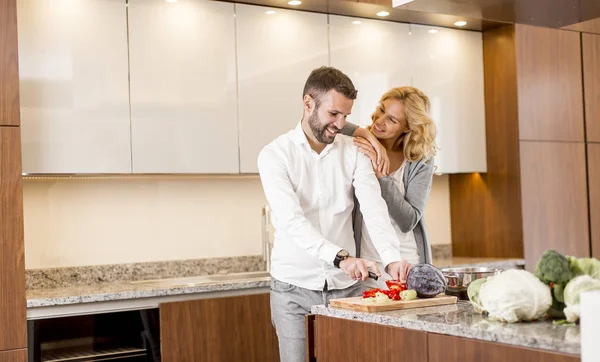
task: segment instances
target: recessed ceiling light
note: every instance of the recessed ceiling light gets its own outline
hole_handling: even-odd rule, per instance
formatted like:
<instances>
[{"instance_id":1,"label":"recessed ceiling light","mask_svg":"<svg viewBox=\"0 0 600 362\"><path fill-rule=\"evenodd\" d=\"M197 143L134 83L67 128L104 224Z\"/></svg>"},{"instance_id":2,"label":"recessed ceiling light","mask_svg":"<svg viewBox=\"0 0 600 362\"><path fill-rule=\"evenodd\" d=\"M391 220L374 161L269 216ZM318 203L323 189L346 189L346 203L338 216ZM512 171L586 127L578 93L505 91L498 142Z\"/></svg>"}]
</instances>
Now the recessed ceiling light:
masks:
<instances>
[{"instance_id":1,"label":"recessed ceiling light","mask_svg":"<svg viewBox=\"0 0 600 362\"><path fill-rule=\"evenodd\" d=\"M360 25L362 22L358 20L354 20L356 21L352 21L352 24L356 25Z\"/></svg>"},{"instance_id":2,"label":"recessed ceiling light","mask_svg":"<svg viewBox=\"0 0 600 362\"><path fill-rule=\"evenodd\" d=\"M292 0L288 2L288 4L293 6L297 6L302 4L302 1L298 0Z\"/></svg>"},{"instance_id":3,"label":"recessed ceiling light","mask_svg":"<svg viewBox=\"0 0 600 362\"><path fill-rule=\"evenodd\" d=\"M457 26L461 27L467 25L467 22L465 21L458 21L453 24L456 26Z\"/></svg>"},{"instance_id":4,"label":"recessed ceiling light","mask_svg":"<svg viewBox=\"0 0 600 362\"><path fill-rule=\"evenodd\" d=\"M272 10L269 10L265 12L266 14L271 15L275 14L276 12Z\"/></svg>"},{"instance_id":5,"label":"recessed ceiling light","mask_svg":"<svg viewBox=\"0 0 600 362\"><path fill-rule=\"evenodd\" d=\"M428 31L430 34L434 34L438 32L438 30L436 29L431 29Z\"/></svg>"},{"instance_id":6,"label":"recessed ceiling light","mask_svg":"<svg viewBox=\"0 0 600 362\"><path fill-rule=\"evenodd\" d=\"M385 11L381 11L379 12L375 15L382 17L384 17L389 16L389 12Z\"/></svg>"}]
</instances>

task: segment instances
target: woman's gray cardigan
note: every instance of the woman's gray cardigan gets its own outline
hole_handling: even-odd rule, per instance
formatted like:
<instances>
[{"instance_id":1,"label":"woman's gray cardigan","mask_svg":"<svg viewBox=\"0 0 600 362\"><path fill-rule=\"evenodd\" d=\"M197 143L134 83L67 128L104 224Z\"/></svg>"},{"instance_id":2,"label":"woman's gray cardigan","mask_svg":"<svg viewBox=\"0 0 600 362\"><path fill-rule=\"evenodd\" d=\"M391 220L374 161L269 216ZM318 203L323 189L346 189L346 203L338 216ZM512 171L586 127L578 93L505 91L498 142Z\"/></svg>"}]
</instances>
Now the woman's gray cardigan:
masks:
<instances>
[{"instance_id":1,"label":"woman's gray cardigan","mask_svg":"<svg viewBox=\"0 0 600 362\"><path fill-rule=\"evenodd\" d=\"M433 158L426 161L408 162L404 171L405 194L403 197L392 176L386 176L379 179L383 198L388 206L389 215L398 225L403 233L413 231L417 247L420 263L432 263L431 249L426 232L424 217L424 211L431 189L434 164ZM358 201L355 196L355 207L353 213L354 236L357 249L357 256L359 256L362 233L362 227L363 219ZM357 127L349 123L342 129L341 134L352 135Z\"/></svg>"}]
</instances>

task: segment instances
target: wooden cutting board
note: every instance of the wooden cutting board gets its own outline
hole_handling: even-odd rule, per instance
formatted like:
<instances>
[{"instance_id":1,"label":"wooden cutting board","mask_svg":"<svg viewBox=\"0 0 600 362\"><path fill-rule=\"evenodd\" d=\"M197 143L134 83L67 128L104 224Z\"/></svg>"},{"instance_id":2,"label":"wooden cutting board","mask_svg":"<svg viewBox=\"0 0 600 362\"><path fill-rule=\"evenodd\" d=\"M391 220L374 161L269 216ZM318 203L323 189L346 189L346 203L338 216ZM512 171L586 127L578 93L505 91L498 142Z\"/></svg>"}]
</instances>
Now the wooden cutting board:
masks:
<instances>
[{"instance_id":1,"label":"wooden cutting board","mask_svg":"<svg viewBox=\"0 0 600 362\"><path fill-rule=\"evenodd\" d=\"M356 297L336 299L330 300L329 305L333 307L363 312L379 312L397 310L401 310L417 308L456 304L458 299L457 297L441 294L433 298L421 298L405 301L395 301L380 303L375 303L366 301L361 297Z\"/></svg>"}]
</instances>

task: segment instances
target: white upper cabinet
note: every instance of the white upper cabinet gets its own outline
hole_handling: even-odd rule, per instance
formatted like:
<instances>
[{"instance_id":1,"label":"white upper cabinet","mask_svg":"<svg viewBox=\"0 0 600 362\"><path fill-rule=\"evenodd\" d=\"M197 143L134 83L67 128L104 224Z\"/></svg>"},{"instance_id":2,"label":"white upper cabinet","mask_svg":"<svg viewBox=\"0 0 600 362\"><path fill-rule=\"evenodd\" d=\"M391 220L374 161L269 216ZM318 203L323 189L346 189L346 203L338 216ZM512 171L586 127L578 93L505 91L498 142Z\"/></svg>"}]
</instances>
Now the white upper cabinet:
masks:
<instances>
[{"instance_id":1,"label":"white upper cabinet","mask_svg":"<svg viewBox=\"0 0 600 362\"><path fill-rule=\"evenodd\" d=\"M487 172L484 92L482 34L477 32L417 25L411 25L411 49L409 55L413 62L412 85L424 91L431 100L431 114L437 126L439 151L435 161L440 173Z\"/></svg>"},{"instance_id":2,"label":"white upper cabinet","mask_svg":"<svg viewBox=\"0 0 600 362\"><path fill-rule=\"evenodd\" d=\"M257 157L260 150L278 136L294 128L301 119L303 111L302 92L306 80L312 70L321 66L328 65L327 15L313 13L236 4L237 49L238 63L240 141L240 172L245 173L257 173Z\"/></svg>"},{"instance_id":3,"label":"white upper cabinet","mask_svg":"<svg viewBox=\"0 0 600 362\"><path fill-rule=\"evenodd\" d=\"M395 87L411 85L411 69L409 28L407 24L373 20L359 19L341 16L329 15L330 29L330 53L331 65L339 69L349 76L358 90L358 95L348 121L363 126L371 125L371 116L375 110L382 95L391 88Z\"/></svg>"},{"instance_id":4,"label":"white upper cabinet","mask_svg":"<svg viewBox=\"0 0 600 362\"><path fill-rule=\"evenodd\" d=\"M18 0L18 26L23 173L127 173L131 172L128 78L126 0Z\"/></svg>"},{"instance_id":5,"label":"white upper cabinet","mask_svg":"<svg viewBox=\"0 0 600 362\"><path fill-rule=\"evenodd\" d=\"M129 0L130 61L131 75L131 112L133 167L133 173L239 173L237 104L236 99L236 71L234 5L230 3L198 0L181 0L173 3L162 0Z\"/></svg>"}]
</instances>

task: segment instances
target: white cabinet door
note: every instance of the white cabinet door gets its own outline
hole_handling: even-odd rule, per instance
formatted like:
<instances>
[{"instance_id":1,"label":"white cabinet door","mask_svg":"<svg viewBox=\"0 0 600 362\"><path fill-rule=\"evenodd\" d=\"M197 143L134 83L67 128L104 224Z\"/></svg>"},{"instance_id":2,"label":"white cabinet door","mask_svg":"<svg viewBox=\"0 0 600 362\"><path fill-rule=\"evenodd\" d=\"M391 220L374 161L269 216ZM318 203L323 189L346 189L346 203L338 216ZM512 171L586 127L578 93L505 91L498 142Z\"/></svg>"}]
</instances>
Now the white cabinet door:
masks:
<instances>
[{"instance_id":1,"label":"white cabinet door","mask_svg":"<svg viewBox=\"0 0 600 362\"><path fill-rule=\"evenodd\" d=\"M311 71L328 63L327 15L313 13L236 4L237 51L238 57L239 105L241 173L257 173L257 155L263 147L277 137L293 128L301 119L303 112L302 92L305 82Z\"/></svg>"},{"instance_id":2,"label":"white cabinet door","mask_svg":"<svg viewBox=\"0 0 600 362\"><path fill-rule=\"evenodd\" d=\"M239 173L238 146L238 129L236 91L236 65L233 3L198 0L183 0L176 2L168 2L164 0L129 0L129 11L133 172L138 173Z\"/></svg>"},{"instance_id":3,"label":"white cabinet door","mask_svg":"<svg viewBox=\"0 0 600 362\"><path fill-rule=\"evenodd\" d=\"M126 0L90 0L84 1L62 0L18 0L18 26L23 165L23 173L130 173L130 130L128 84Z\"/></svg>"},{"instance_id":4,"label":"white cabinet door","mask_svg":"<svg viewBox=\"0 0 600 362\"><path fill-rule=\"evenodd\" d=\"M440 149L436 158L439 173L451 173L487 172L484 93L482 36L480 32L468 31L417 25L411 25L411 47L410 56L413 62L413 85L426 93L432 102L431 113L438 130L438 145Z\"/></svg>"},{"instance_id":5,"label":"white cabinet door","mask_svg":"<svg viewBox=\"0 0 600 362\"><path fill-rule=\"evenodd\" d=\"M330 15L329 19L330 27L330 47L331 65L341 70L349 76L358 90L358 96L348 121L363 126L371 125L371 115L375 110L382 95L391 88L411 85L411 68L409 26L406 24L382 21L351 18L342 16Z\"/></svg>"}]
</instances>

